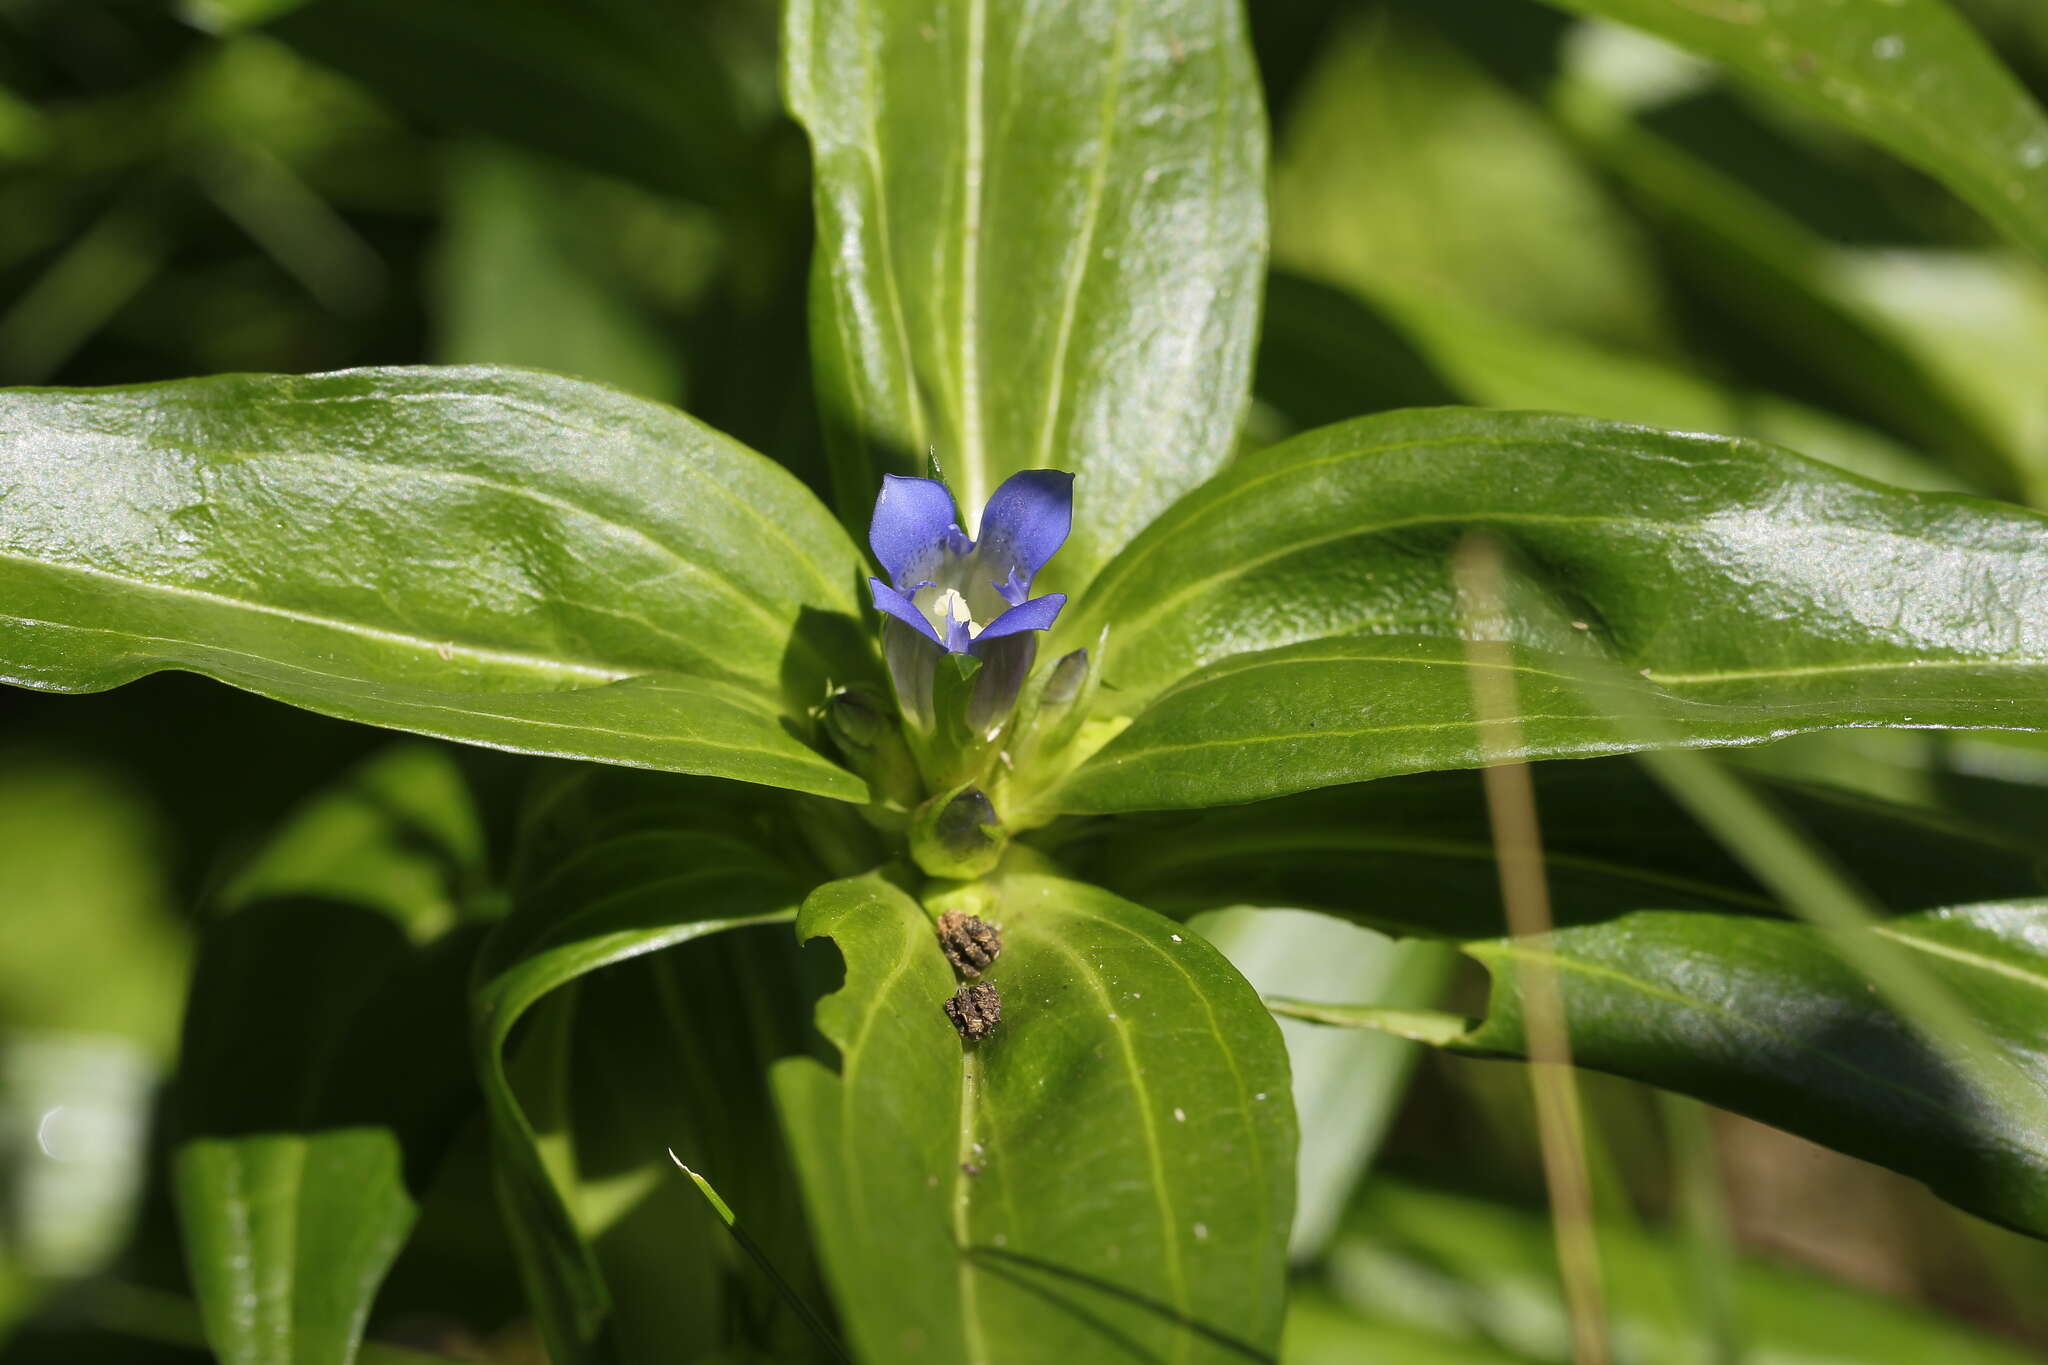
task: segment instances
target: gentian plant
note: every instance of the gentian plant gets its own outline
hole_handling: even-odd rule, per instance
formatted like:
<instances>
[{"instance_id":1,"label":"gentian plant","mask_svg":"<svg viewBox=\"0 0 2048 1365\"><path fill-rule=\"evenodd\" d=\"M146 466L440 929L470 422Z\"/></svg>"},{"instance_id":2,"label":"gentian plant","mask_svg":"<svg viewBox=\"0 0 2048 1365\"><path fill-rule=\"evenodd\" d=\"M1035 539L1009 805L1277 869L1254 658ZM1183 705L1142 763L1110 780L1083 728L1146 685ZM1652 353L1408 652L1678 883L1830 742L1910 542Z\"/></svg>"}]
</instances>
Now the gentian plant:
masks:
<instances>
[{"instance_id":1,"label":"gentian plant","mask_svg":"<svg viewBox=\"0 0 2048 1365\"><path fill-rule=\"evenodd\" d=\"M1275 1360L1288 1307L1289 1236L1313 1250L1384 1125L1361 1120L1304 1166L1284 1018L1395 1033L1453 1054L1571 1061L1727 1107L1917 1178L1953 1204L2036 1236L2048 1234L2048 911L2032 856L1992 828L1724 767L1700 753L1837 730L2048 732L2048 517L1967 491L1910 491L1730 430L1447 403L1308 424L1250 403L1269 248L1267 122L1242 8L1232 0L998 6L975 0L789 0L780 89L812 152L811 353L827 466L804 477L681 410L585 379L498 365L408 366L0 393L0 678L24 688L85 694L175 669L338 719L521 756L484 768L408 742L297 812L210 897L169 1127L172 1190L204 1336L234 1365L350 1361L438 1171L484 1168L538 1333L554 1363L734 1359L1012 1363ZM1559 0L1686 44L1912 162L2037 258L2048 258L2048 117L1940 0L1842 6ZM1253 986L1191 917L1241 907L1305 909L1392 937L1447 944L1393 988ZM1568 103L1578 133L1624 168L1649 155L1590 86ZM1280 306L1314 291L1277 275L1268 366L1325 336ZM1943 478L2017 498L2045 485L1990 458ZM511 790L523 813L489 858L481 811ZM1385 369L1339 348L1319 357L1368 391ZM1428 288L1388 274L1373 295L1401 317ZM1274 181L1287 204L1332 184L1291 162ZM1547 919L1510 911L1548 855ZM1598 1303L1577 1297L1580 1359L1598 1356ZM326 4L277 31L317 48ZM1439 989L1454 957L1471 969L1451 1009ZM1745 828L1782 858L1723 853Z\"/></svg>"}]
</instances>

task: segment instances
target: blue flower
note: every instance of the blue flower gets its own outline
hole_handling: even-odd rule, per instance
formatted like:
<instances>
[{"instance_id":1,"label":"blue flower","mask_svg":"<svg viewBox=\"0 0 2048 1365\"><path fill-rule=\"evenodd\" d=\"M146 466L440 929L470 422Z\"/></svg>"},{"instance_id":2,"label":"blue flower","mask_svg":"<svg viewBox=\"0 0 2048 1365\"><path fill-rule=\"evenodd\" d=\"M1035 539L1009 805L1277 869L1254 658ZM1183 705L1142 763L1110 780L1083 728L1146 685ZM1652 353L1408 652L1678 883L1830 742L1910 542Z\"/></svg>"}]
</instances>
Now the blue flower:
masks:
<instances>
[{"instance_id":1,"label":"blue flower","mask_svg":"<svg viewBox=\"0 0 2048 1365\"><path fill-rule=\"evenodd\" d=\"M884 650L903 710L919 727L931 727L934 672L943 653L967 654L981 661L969 705L968 726L985 734L1006 717L1036 657L1037 633L1051 626L1066 601L1064 593L1030 597L1032 580L1070 533L1073 475L1055 470L1025 470L1010 477L988 498L976 541L964 534L950 492L936 480L886 475L870 527L870 546L891 580L869 579L875 607L884 613Z\"/></svg>"}]
</instances>

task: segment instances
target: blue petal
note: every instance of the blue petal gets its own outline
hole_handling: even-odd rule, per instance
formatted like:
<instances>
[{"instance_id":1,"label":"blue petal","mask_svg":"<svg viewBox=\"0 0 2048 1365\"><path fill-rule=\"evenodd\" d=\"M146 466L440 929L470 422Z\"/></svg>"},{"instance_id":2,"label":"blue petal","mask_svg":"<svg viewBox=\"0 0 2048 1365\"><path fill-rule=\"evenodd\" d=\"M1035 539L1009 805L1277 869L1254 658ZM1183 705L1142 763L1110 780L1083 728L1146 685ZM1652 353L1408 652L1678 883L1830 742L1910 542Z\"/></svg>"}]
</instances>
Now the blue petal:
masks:
<instances>
[{"instance_id":1,"label":"blue petal","mask_svg":"<svg viewBox=\"0 0 2048 1365\"><path fill-rule=\"evenodd\" d=\"M1005 577L995 583L999 590L1014 582L1027 592L1032 579L1069 536L1072 521L1073 475L1062 470L1024 470L1009 477L990 497L982 513L978 544L981 563Z\"/></svg>"},{"instance_id":2,"label":"blue petal","mask_svg":"<svg viewBox=\"0 0 2048 1365\"><path fill-rule=\"evenodd\" d=\"M962 554L967 544L957 527L957 514L950 492L935 480L885 474L871 522L869 541L876 558L899 589L919 579L929 578L945 547Z\"/></svg>"},{"instance_id":3,"label":"blue petal","mask_svg":"<svg viewBox=\"0 0 2048 1365\"><path fill-rule=\"evenodd\" d=\"M1013 607L1024 603L1029 598L1029 584L1013 566L1003 581L990 580L991 584L1004 602Z\"/></svg>"},{"instance_id":4,"label":"blue petal","mask_svg":"<svg viewBox=\"0 0 2048 1365\"><path fill-rule=\"evenodd\" d=\"M1036 598L1003 612L977 635L969 652L979 657L985 645L1002 638L1024 632L1047 629L1053 624L1067 599L1065 594L1054 593Z\"/></svg>"},{"instance_id":5,"label":"blue petal","mask_svg":"<svg viewBox=\"0 0 2048 1365\"><path fill-rule=\"evenodd\" d=\"M944 648L944 644L931 623L905 594L873 577L868 579L874 605L877 609L915 628L934 644Z\"/></svg>"}]
</instances>

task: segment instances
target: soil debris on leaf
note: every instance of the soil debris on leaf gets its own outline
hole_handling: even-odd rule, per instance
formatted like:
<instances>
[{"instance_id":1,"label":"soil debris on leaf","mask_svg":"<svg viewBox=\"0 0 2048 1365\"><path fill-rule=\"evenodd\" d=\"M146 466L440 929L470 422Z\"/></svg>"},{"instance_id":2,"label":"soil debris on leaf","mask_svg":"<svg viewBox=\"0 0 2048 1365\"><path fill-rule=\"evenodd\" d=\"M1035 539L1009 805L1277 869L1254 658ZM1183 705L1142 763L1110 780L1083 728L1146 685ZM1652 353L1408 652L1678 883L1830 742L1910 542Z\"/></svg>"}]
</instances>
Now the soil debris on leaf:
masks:
<instances>
[{"instance_id":1,"label":"soil debris on leaf","mask_svg":"<svg viewBox=\"0 0 2048 1365\"><path fill-rule=\"evenodd\" d=\"M961 1037L970 1040L978 1040L991 1034L1001 1019L1001 997L995 986L985 982L962 986L944 1005L946 1014Z\"/></svg>"},{"instance_id":2,"label":"soil debris on leaf","mask_svg":"<svg viewBox=\"0 0 2048 1365\"><path fill-rule=\"evenodd\" d=\"M978 978L1003 950L1000 928L977 916L958 910L949 910L940 916L936 926L944 952L959 973L969 979Z\"/></svg>"}]
</instances>

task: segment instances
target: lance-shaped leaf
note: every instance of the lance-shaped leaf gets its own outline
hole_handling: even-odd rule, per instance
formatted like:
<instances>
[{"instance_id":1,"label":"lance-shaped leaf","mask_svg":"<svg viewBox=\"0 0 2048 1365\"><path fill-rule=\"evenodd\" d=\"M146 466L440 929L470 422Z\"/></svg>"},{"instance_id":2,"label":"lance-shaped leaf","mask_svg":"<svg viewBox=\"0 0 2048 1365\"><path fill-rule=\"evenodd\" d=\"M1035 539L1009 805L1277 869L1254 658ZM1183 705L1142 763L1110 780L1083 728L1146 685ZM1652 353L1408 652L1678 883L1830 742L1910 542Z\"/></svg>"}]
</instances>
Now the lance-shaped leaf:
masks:
<instances>
[{"instance_id":1,"label":"lance-shaped leaf","mask_svg":"<svg viewBox=\"0 0 2048 1365\"><path fill-rule=\"evenodd\" d=\"M1936 178L2023 245L2048 259L2048 116L1978 34L1943 0L1886 0L1883 4L1835 5L1823 0L1718 0L1710 4L1681 4L1666 0L1550 0L1558 7L1619 20L1716 59L1876 142Z\"/></svg>"},{"instance_id":2,"label":"lance-shaped leaf","mask_svg":"<svg viewBox=\"0 0 2048 1365\"><path fill-rule=\"evenodd\" d=\"M1366 1009L1279 1008L1330 1023L1390 1027L1453 1050L1487 1056L1523 1056L1523 985L1534 970L1553 972L1576 1063L1690 1094L1915 1177L1963 1208L2028 1232L2048 1237L2048 1147L2037 1119L2048 1096L2048 1062L2040 1048L2042 1005L2048 998L2048 901L2033 900L1948 908L1896 918L1871 931L1955 993L2012 1067L1963 1068L1943 1045L1920 1032L1840 958L1827 933L1803 924L1702 913L1642 911L1601 925L1561 930L1547 940L1489 939L1464 946L1492 974L1494 986L1487 1016L1476 1024L1429 1013L1391 1020Z\"/></svg>"},{"instance_id":3,"label":"lance-shaped leaf","mask_svg":"<svg viewBox=\"0 0 2048 1365\"><path fill-rule=\"evenodd\" d=\"M479 937L452 929L480 884L484 855L478 819L460 775L444 751L409 745L380 755L296 816L222 894L227 915L208 928L194 979L178 1087L174 1188L189 1266L208 1342L228 1365L344 1365L355 1357L375 1294L417 1217L422 1190L474 1099L462 1043L463 983Z\"/></svg>"},{"instance_id":4,"label":"lance-shaped leaf","mask_svg":"<svg viewBox=\"0 0 2048 1365\"><path fill-rule=\"evenodd\" d=\"M864 520L880 473L922 474L934 453L966 510L979 508L1005 476L1023 468L1058 467L1078 474L1074 538L1048 576L1053 589L1075 587L1152 517L1227 459L1245 403L1265 236L1263 123L1257 81L1238 6L1185 0L1021 6L978 0L798 0L787 9L784 86L814 146L818 227L813 326L823 405L835 431L837 499L849 522Z\"/></svg>"},{"instance_id":5,"label":"lance-shaped leaf","mask_svg":"<svg viewBox=\"0 0 2048 1365\"><path fill-rule=\"evenodd\" d=\"M791 735L827 685L874 671L857 610L858 552L809 493L780 468L674 411L596 385L509 369L360 370L312 377L234 376L119 389L0 393L0 680L56 691L100 691L162 668L186 669L326 714L505 749L714 774L859 800L865 787Z\"/></svg>"},{"instance_id":6,"label":"lance-shaped leaf","mask_svg":"<svg viewBox=\"0 0 2048 1365\"><path fill-rule=\"evenodd\" d=\"M1344 786L1250 805L1081 824L1057 850L1065 864L1116 892L1170 914L1240 905L1302 907L1337 914L1391 933L1471 939L1503 933L1496 852L1477 772L1446 772ZM1590 923L1644 906L1770 914L1777 903L1763 885L1632 759L1597 759L1532 767L1544 840L1546 874L1559 923ZM2044 890L2038 849L1923 810L1791 781L1757 779L1760 791L1891 912L2034 895Z\"/></svg>"},{"instance_id":7,"label":"lance-shaped leaf","mask_svg":"<svg viewBox=\"0 0 2048 1365\"><path fill-rule=\"evenodd\" d=\"M1555 1231L1546 1212L1378 1176L1346 1215L1345 1229L1333 1246L1324 1294L1310 1290L1290 1303L1288 1347L1300 1347L1299 1365L1347 1365L1362 1360L1386 1360L1408 1365L1523 1365L1572 1359L1571 1325L1560 1287ZM1912 1302L1838 1282L1806 1267L1760 1256L1742 1256L1725 1265L1721 1286L1739 1328L1727 1359L1826 1365L2022 1365L2037 1353ZM1607 1320L1620 1358L1643 1360L1716 1359L1696 1251L1675 1228L1601 1219L1594 1229Z\"/></svg>"},{"instance_id":8,"label":"lance-shaped leaf","mask_svg":"<svg viewBox=\"0 0 2048 1365\"><path fill-rule=\"evenodd\" d=\"M1891 490L1758 443L1545 415L1438 410L1383 415L1313 432L1246 459L1181 502L1104 571L1058 632L1074 644L1109 630L1105 696L1136 720L1041 804L1076 812L1237 802L1394 773L1471 766L1481 758L1461 637L1472 631L1452 581L1452 549L1475 531L1503 540L1560 611L1511 609L1483 629L1513 639L1524 756L1581 756L1641 745L1611 722L1651 707L1688 743L1750 743L1807 729L1877 725L2038 729L2048 719L2048 518L1965 496ZM1570 656L1591 649L1637 687L1584 677Z\"/></svg>"},{"instance_id":9,"label":"lance-shaped leaf","mask_svg":"<svg viewBox=\"0 0 2048 1365\"><path fill-rule=\"evenodd\" d=\"M554 1359L569 1365L609 1359L617 1344L611 1293L595 1254L539 1149L540 1135L514 1091L505 1053L519 1019L551 993L593 971L725 930L791 918L809 885L806 858L796 849L779 847L765 834L760 803L739 799L723 784L587 771L566 774L541 796L526 831L513 911L487 943L475 977L472 1005L472 1041L492 1132L500 1194L533 1307Z\"/></svg>"},{"instance_id":10,"label":"lance-shaped leaf","mask_svg":"<svg viewBox=\"0 0 2048 1365\"><path fill-rule=\"evenodd\" d=\"M1001 1021L988 1037L963 1043L941 1009L957 984L923 908L880 875L825 886L807 902L798 927L805 938L831 937L846 962L845 987L819 1004L818 1026L839 1050L837 1073L808 1058L778 1064L775 1081L828 1278L853 1342L865 1360L978 1360L988 1365L1085 1360L1245 1361L1271 1358L1279 1332L1296 1137L1282 1043L1246 983L1212 947L1160 917L1084 884L1040 876L1004 876L985 912L1001 922L1004 949L985 977L1002 993Z\"/></svg>"}]
</instances>

